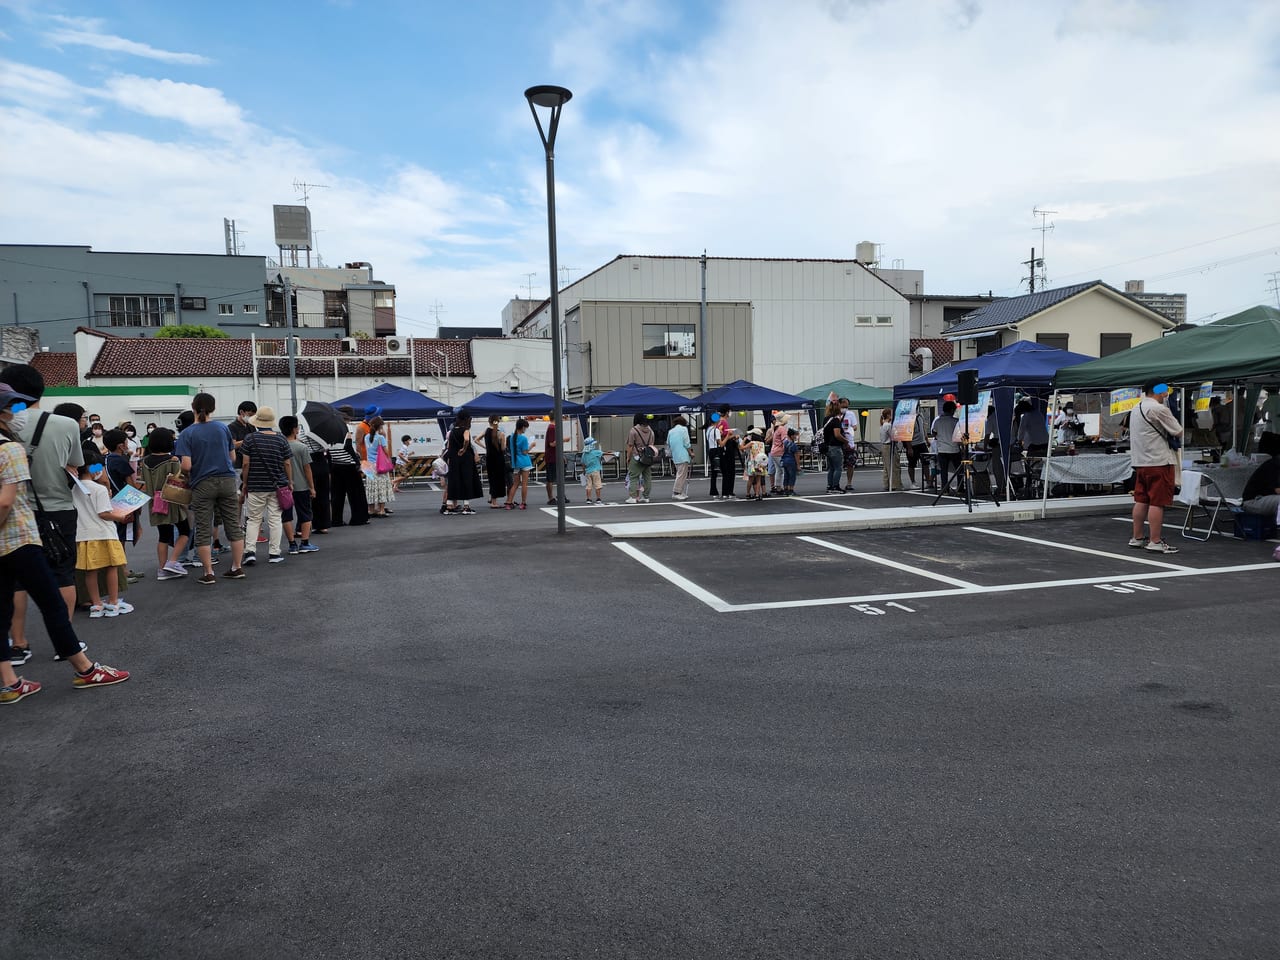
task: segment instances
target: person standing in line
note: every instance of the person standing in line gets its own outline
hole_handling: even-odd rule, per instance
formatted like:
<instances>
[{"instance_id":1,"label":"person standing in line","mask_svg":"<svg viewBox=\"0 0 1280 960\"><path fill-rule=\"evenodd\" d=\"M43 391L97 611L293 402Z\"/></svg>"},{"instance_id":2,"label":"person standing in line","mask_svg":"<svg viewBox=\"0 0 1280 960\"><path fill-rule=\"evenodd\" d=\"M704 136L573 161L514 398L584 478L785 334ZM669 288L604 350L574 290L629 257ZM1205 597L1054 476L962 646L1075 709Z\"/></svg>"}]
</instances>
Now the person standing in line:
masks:
<instances>
[{"instance_id":1,"label":"person standing in line","mask_svg":"<svg viewBox=\"0 0 1280 960\"><path fill-rule=\"evenodd\" d=\"M320 535L327 534L330 523L331 511L330 469L328 448L309 433L302 436L301 442L309 450L312 487L311 507L313 516L312 533Z\"/></svg>"},{"instance_id":2,"label":"person standing in line","mask_svg":"<svg viewBox=\"0 0 1280 960\"><path fill-rule=\"evenodd\" d=\"M844 453L847 439L843 427L842 415L838 402L828 402L825 413L825 420L823 428L823 443L826 447L825 454L827 461L827 493L841 493L845 490L839 485L843 467Z\"/></svg>"},{"instance_id":3,"label":"person standing in line","mask_svg":"<svg viewBox=\"0 0 1280 960\"><path fill-rule=\"evenodd\" d=\"M764 500L769 460L763 432L757 427L752 426L748 434L748 441L745 453L745 469L744 474L747 486L747 499Z\"/></svg>"},{"instance_id":4,"label":"person standing in line","mask_svg":"<svg viewBox=\"0 0 1280 960\"><path fill-rule=\"evenodd\" d=\"M105 465L109 488L113 496L119 493L127 486L141 488L141 483L128 455L126 434L118 428L106 431L102 441L106 450ZM136 549L140 538L140 517L135 513L128 521L116 523L119 539L122 545L132 542ZM134 583L143 579L143 575L129 567L127 571L128 583Z\"/></svg>"},{"instance_id":5,"label":"person standing in line","mask_svg":"<svg viewBox=\"0 0 1280 960\"><path fill-rule=\"evenodd\" d=\"M340 442L330 444L328 448L330 467L331 497L331 526L361 526L369 523L367 500L365 496L362 468L349 434ZM337 408L339 413L349 422L354 418L354 411L348 404ZM350 503L350 521L343 523L344 503Z\"/></svg>"},{"instance_id":6,"label":"person standing in line","mask_svg":"<svg viewBox=\"0 0 1280 960\"><path fill-rule=\"evenodd\" d=\"M279 489L287 486L292 492L292 453L287 440L275 431L276 418L272 407L262 406L250 421L256 429L241 445L242 466L240 499L247 509L247 525L245 536L248 543L255 545L265 516L268 530L267 540L270 563L282 563L282 512L279 500ZM256 564L256 549L247 549L243 555L244 566Z\"/></svg>"},{"instance_id":7,"label":"person standing in line","mask_svg":"<svg viewBox=\"0 0 1280 960\"><path fill-rule=\"evenodd\" d=\"M675 472L672 499L682 501L688 499L687 490L691 465L691 441L687 421L683 415L676 415L667 436L667 443Z\"/></svg>"},{"instance_id":8,"label":"person standing in line","mask_svg":"<svg viewBox=\"0 0 1280 960\"><path fill-rule=\"evenodd\" d=\"M1168 384L1152 380L1143 385L1144 397L1130 413L1130 457L1135 470L1134 506L1132 514L1133 526L1129 547L1164 554L1178 553L1179 549L1163 539L1162 527L1165 509L1173 503L1175 492L1175 467L1177 454L1171 442L1183 434L1182 426L1166 406L1170 391ZM1144 536L1144 525L1149 527L1149 537Z\"/></svg>"},{"instance_id":9,"label":"person standing in line","mask_svg":"<svg viewBox=\"0 0 1280 960\"><path fill-rule=\"evenodd\" d=\"M448 513L455 514L472 515L476 512L471 508L470 501L483 497L483 488L480 480L476 453L472 443L471 427L472 417L466 413L458 415L446 440L445 456L448 467L447 481L448 501Z\"/></svg>"},{"instance_id":10,"label":"person standing in line","mask_svg":"<svg viewBox=\"0 0 1280 960\"><path fill-rule=\"evenodd\" d=\"M920 481L922 488L928 479L926 454L928 450L928 439L922 409L917 405L913 423L912 438L906 449L908 478L910 485L914 487L916 483L915 473L918 464L920 468L921 477Z\"/></svg>"},{"instance_id":11,"label":"person standing in line","mask_svg":"<svg viewBox=\"0 0 1280 960\"><path fill-rule=\"evenodd\" d=\"M394 511L390 510L387 505L394 500L393 486L394 464L390 451L390 429L378 414L366 422L368 431L365 437L366 454L372 473L364 472L366 498L370 508L370 516L383 518L393 515Z\"/></svg>"},{"instance_id":12,"label":"person standing in line","mask_svg":"<svg viewBox=\"0 0 1280 960\"><path fill-rule=\"evenodd\" d=\"M139 467L144 492L153 499L153 504L146 507L151 525L157 530L157 580L164 580L186 577L187 571L181 560L190 540L190 528L187 518L187 509L182 505L161 500L164 513L156 513L153 508L156 493L161 492L167 479L181 473L181 465L174 453L175 437L174 432L166 428L155 427L148 435L148 450Z\"/></svg>"},{"instance_id":13,"label":"person standing in line","mask_svg":"<svg viewBox=\"0 0 1280 960\"><path fill-rule=\"evenodd\" d=\"M930 435L935 439L939 476L940 490L946 493L952 473L958 472L960 464L960 446L955 440L955 433L959 423L955 415L957 407L956 401L948 400L943 403L941 415L936 418L931 426Z\"/></svg>"},{"instance_id":14,"label":"person standing in line","mask_svg":"<svg viewBox=\"0 0 1280 960\"><path fill-rule=\"evenodd\" d=\"M582 459L586 496L586 502L590 504L603 505L602 493L603 485L602 477L603 453L594 437L588 437L584 440Z\"/></svg>"},{"instance_id":15,"label":"person standing in line","mask_svg":"<svg viewBox=\"0 0 1280 960\"><path fill-rule=\"evenodd\" d=\"M798 445L796 441L798 436L798 431L793 428L787 428L780 460L783 476L783 484L782 493L786 496L794 496L798 465Z\"/></svg>"},{"instance_id":16,"label":"person standing in line","mask_svg":"<svg viewBox=\"0 0 1280 960\"><path fill-rule=\"evenodd\" d=\"M282 511L282 518L286 523L290 555L317 552L319 548L310 543L313 521L313 505L316 493L310 448L298 439L299 419L295 416L280 417L280 430L290 448L292 471L293 505L290 511Z\"/></svg>"},{"instance_id":17,"label":"person standing in line","mask_svg":"<svg viewBox=\"0 0 1280 960\"><path fill-rule=\"evenodd\" d=\"M190 510L198 557L204 572L196 581L204 586L216 583L212 568L212 533L215 523L220 522L231 546L232 566L224 575L224 579L243 579L244 534L240 521L240 501L233 464L234 442L227 426L210 419L215 409L214 396L199 392L191 401L195 422L180 432L175 448L192 491Z\"/></svg>"},{"instance_id":18,"label":"person standing in line","mask_svg":"<svg viewBox=\"0 0 1280 960\"><path fill-rule=\"evenodd\" d=\"M228 429L233 439L235 452L234 461L235 470L239 473L243 464L239 453L243 442L255 429L249 420L257 411L258 407L253 401L245 400L240 403L237 409L236 419L228 425Z\"/></svg>"},{"instance_id":19,"label":"person standing in line","mask_svg":"<svg viewBox=\"0 0 1280 960\"><path fill-rule=\"evenodd\" d=\"M41 541L33 505L31 475L23 446L14 430L15 405L22 404L21 414L39 398L18 392L0 378L0 440L7 441L0 444L0 622L13 618L13 600L18 586L33 599L39 609L59 660L69 661L75 671L72 683L75 689L92 689L128 681L130 673L89 660L72 626L68 606L49 565ZM6 639L0 643L0 705L13 705L41 690L42 684L17 676L13 666L27 661L14 656L11 639L5 633ZM79 450L78 426L75 432Z\"/></svg>"},{"instance_id":20,"label":"person standing in line","mask_svg":"<svg viewBox=\"0 0 1280 960\"><path fill-rule=\"evenodd\" d=\"M510 441L513 474L505 505L505 509L516 509L515 498L518 489L522 498L518 509L527 509L528 481L532 466L532 459L529 452L530 444L527 435L529 424L525 418L517 419L515 430Z\"/></svg>"},{"instance_id":21,"label":"person standing in line","mask_svg":"<svg viewBox=\"0 0 1280 960\"><path fill-rule=\"evenodd\" d=\"M78 469L80 482L73 487L72 495L77 511L77 569L83 573L90 606L89 618L113 618L132 612L135 607L119 598L119 567L126 563L123 545L117 533L116 515L107 488L98 480L105 468L96 453L92 458L86 457L86 464ZM105 585L105 603L102 593Z\"/></svg>"},{"instance_id":22,"label":"person standing in line","mask_svg":"<svg viewBox=\"0 0 1280 960\"><path fill-rule=\"evenodd\" d=\"M768 470L771 480L770 495L778 495L785 492L785 473L781 461L787 437L787 425L789 421L788 415L784 413L776 417L765 439L769 451Z\"/></svg>"},{"instance_id":23,"label":"person standing in line","mask_svg":"<svg viewBox=\"0 0 1280 960\"><path fill-rule=\"evenodd\" d=\"M356 424L354 432L354 442L356 454L360 461L372 461L367 445L370 437L375 431L371 422L376 418L380 418L381 408L373 404L365 406L362 420Z\"/></svg>"},{"instance_id":24,"label":"person standing in line","mask_svg":"<svg viewBox=\"0 0 1280 960\"><path fill-rule=\"evenodd\" d=\"M500 428L501 416L491 415L488 419L488 426L484 434L485 452L485 464L489 490L488 506L492 509L501 509L502 505L499 501L504 497L510 486L510 471L507 449L507 438Z\"/></svg>"},{"instance_id":25,"label":"person standing in line","mask_svg":"<svg viewBox=\"0 0 1280 960\"><path fill-rule=\"evenodd\" d=\"M893 439L893 411L889 408L884 408L881 413L880 424L880 438L883 468L883 482L884 490L902 490L901 470L899 460L897 444Z\"/></svg>"},{"instance_id":26,"label":"person standing in line","mask_svg":"<svg viewBox=\"0 0 1280 960\"><path fill-rule=\"evenodd\" d=\"M647 422L646 416L640 412L633 416L633 426L627 436L625 453L627 457L628 469L627 487L629 495L624 503L630 504L645 503L649 502L652 485L652 464L657 461L654 432ZM647 464L641 461L642 455L648 455L652 457Z\"/></svg>"},{"instance_id":27,"label":"person standing in line","mask_svg":"<svg viewBox=\"0 0 1280 960\"><path fill-rule=\"evenodd\" d=\"M719 499L724 500L734 500L737 471L743 466L741 454L740 440L734 428L728 426L724 432L723 444L721 448L721 469L722 493Z\"/></svg>"},{"instance_id":28,"label":"person standing in line","mask_svg":"<svg viewBox=\"0 0 1280 960\"><path fill-rule=\"evenodd\" d=\"M838 401L841 413L841 425L845 440L843 459L845 482L843 492L852 493L854 489L853 484L855 469L858 461L857 454L857 445L859 438L859 421L856 411L850 409L850 399L842 396Z\"/></svg>"},{"instance_id":29,"label":"person standing in line","mask_svg":"<svg viewBox=\"0 0 1280 960\"><path fill-rule=\"evenodd\" d=\"M548 505L556 505L556 473L559 460L558 425L554 420L554 411L549 415L551 419L544 440L545 447L544 460L544 465L548 498ZM566 492L566 504L569 500Z\"/></svg>"},{"instance_id":30,"label":"person standing in line","mask_svg":"<svg viewBox=\"0 0 1280 960\"><path fill-rule=\"evenodd\" d=\"M722 473L723 446L728 426L727 419L730 409L728 405L722 405L718 412L718 418L709 423L704 432L708 470L710 481L709 495L712 500L720 499L717 477Z\"/></svg>"},{"instance_id":31,"label":"person standing in line","mask_svg":"<svg viewBox=\"0 0 1280 960\"><path fill-rule=\"evenodd\" d=\"M11 401L8 410L10 429L24 447L24 467L29 473L37 519L44 519L56 526L69 549L65 558L57 564L46 563L66 605L68 620L72 617L76 603L75 545L77 514L68 483L68 468L79 468L84 462L78 421L39 409L45 389L44 375L28 364L13 364L0 371L0 383L19 398ZM11 654L17 664L25 663L31 656L25 633L28 595L20 589L13 597L8 636L12 638Z\"/></svg>"}]
</instances>

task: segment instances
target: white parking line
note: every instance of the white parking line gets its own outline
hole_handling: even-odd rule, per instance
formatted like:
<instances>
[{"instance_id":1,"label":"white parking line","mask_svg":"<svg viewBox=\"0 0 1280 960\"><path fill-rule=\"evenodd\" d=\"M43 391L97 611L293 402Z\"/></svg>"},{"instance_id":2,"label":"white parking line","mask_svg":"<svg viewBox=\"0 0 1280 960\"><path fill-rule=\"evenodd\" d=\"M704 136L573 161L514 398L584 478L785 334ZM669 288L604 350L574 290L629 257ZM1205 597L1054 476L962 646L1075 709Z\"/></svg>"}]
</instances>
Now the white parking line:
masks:
<instances>
[{"instance_id":1,"label":"white parking line","mask_svg":"<svg viewBox=\"0 0 1280 960\"><path fill-rule=\"evenodd\" d=\"M834 507L840 509L858 511L863 511L867 508L857 506L847 503L843 503L835 499L821 499L817 497L792 497L787 500L809 503L825 507Z\"/></svg>"},{"instance_id":2,"label":"white parking line","mask_svg":"<svg viewBox=\"0 0 1280 960\"><path fill-rule=\"evenodd\" d=\"M1182 570L1193 569L1183 565L1168 563L1149 559L1141 555L1141 551L1134 551L1129 554L1121 554L1020 535L983 527L963 527L966 531L980 533L1064 550L1131 562L1140 564L1174 570Z\"/></svg>"},{"instance_id":3,"label":"white parking line","mask_svg":"<svg viewBox=\"0 0 1280 960\"><path fill-rule=\"evenodd\" d=\"M591 527L594 525L583 521L579 520L569 515L567 507L565 517L566 523L579 527ZM540 510L553 518L557 515L557 511L555 507L544 507Z\"/></svg>"},{"instance_id":4,"label":"white parking line","mask_svg":"<svg viewBox=\"0 0 1280 960\"><path fill-rule=\"evenodd\" d=\"M978 585L920 568L901 563L884 557L880 557L817 538L808 536L801 536L797 539L828 549L903 571L966 589L978 589Z\"/></svg>"},{"instance_id":5,"label":"white parking line","mask_svg":"<svg viewBox=\"0 0 1280 960\"><path fill-rule=\"evenodd\" d=\"M683 509L717 518L726 519L729 515L699 507L686 503L680 502L673 504Z\"/></svg>"},{"instance_id":6,"label":"white parking line","mask_svg":"<svg viewBox=\"0 0 1280 960\"><path fill-rule=\"evenodd\" d=\"M629 543L615 541L612 545L674 585L718 612L726 612L731 608L720 599L659 562L646 555Z\"/></svg>"}]
</instances>

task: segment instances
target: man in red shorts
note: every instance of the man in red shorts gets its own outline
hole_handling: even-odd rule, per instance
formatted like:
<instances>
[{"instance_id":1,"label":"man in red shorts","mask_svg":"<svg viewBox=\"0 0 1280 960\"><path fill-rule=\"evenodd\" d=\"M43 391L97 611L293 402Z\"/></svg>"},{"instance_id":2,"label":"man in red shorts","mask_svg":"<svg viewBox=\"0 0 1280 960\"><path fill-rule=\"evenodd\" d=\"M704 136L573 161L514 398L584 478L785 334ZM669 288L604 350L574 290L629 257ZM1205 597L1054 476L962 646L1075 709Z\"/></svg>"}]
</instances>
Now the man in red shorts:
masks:
<instances>
[{"instance_id":1,"label":"man in red shorts","mask_svg":"<svg viewBox=\"0 0 1280 960\"><path fill-rule=\"evenodd\" d=\"M1134 494L1133 529L1129 547L1164 554L1178 553L1178 548L1162 539L1162 527L1165 509L1172 504L1175 492L1175 467L1177 451L1171 447L1170 441L1183 435L1182 427L1166 406L1170 388L1168 384L1152 380L1143 386L1144 397L1130 415L1131 458L1136 474ZM1144 535L1144 523L1150 527L1149 541Z\"/></svg>"}]
</instances>

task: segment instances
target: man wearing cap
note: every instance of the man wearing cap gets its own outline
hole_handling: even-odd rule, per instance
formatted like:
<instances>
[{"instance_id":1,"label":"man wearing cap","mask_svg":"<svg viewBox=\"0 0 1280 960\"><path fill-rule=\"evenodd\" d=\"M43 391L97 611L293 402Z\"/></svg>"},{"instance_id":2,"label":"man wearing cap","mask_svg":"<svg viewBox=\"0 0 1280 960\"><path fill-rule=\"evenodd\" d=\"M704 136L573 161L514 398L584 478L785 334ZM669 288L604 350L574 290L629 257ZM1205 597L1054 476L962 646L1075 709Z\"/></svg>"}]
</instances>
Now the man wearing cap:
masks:
<instances>
[{"instance_id":1,"label":"man wearing cap","mask_svg":"<svg viewBox=\"0 0 1280 960\"><path fill-rule=\"evenodd\" d=\"M1162 539L1162 526L1165 509L1172 504L1175 493L1175 473L1176 453L1170 441L1183 435L1182 427L1166 406L1170 388L1163 382L1149 381L1143 388L1144 397L1130 415L1131 460L1135 470L1135 480L1132 536L1129 547L1167 554L1177 553L1179 549ZM1144 534L1144 523L1149 527L1149 540Z\"/></svg>"},{"instance_id":2,"label":"man wearing cap","mask_svg":"<svg viewBox=\"0 0 1280 960\"><path fill-rule=\"evenodd\" d=\"M77 468L84 463L78 422L42 411L39 404L46 386L42 374L31 365L13 364L0 371L0 382L10 387L12 392L33 398L26 409L15 415L11 427L25 448L30 462L31 484L38 499L37 518L47 518L55 524L71 547L70 556L62 563L51 567L55 581L66 604L69 618L74 612L76 592L75 577L76 510L71 495L67 467ZM20 591L14 594L14 610L9 634L13 639L13 660L21 664L31 656L25 637L27 593ZM38 444L33 442L38 431L40 435Z\"/></svg>"}]
</instances>

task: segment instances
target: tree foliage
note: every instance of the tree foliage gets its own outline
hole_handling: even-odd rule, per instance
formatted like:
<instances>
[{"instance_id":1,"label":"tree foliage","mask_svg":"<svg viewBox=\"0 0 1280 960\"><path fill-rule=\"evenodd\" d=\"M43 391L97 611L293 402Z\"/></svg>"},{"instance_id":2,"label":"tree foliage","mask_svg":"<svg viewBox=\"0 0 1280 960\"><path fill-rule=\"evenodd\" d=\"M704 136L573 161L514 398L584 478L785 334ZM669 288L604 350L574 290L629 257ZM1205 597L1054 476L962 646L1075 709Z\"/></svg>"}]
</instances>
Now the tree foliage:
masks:
<instances>
[{"instance_id":1,"label":"tree foliage","mask_svg":"<svg viewBox=\"0 0 1280 960\"><path fill-rule=\"evenodd\" d=\"M178 325L164 327L154 333L154 338L188 338L211 339L228 339L228 333L214 326L193 324L191 325Z\"/></svg>"}]
</instances>

